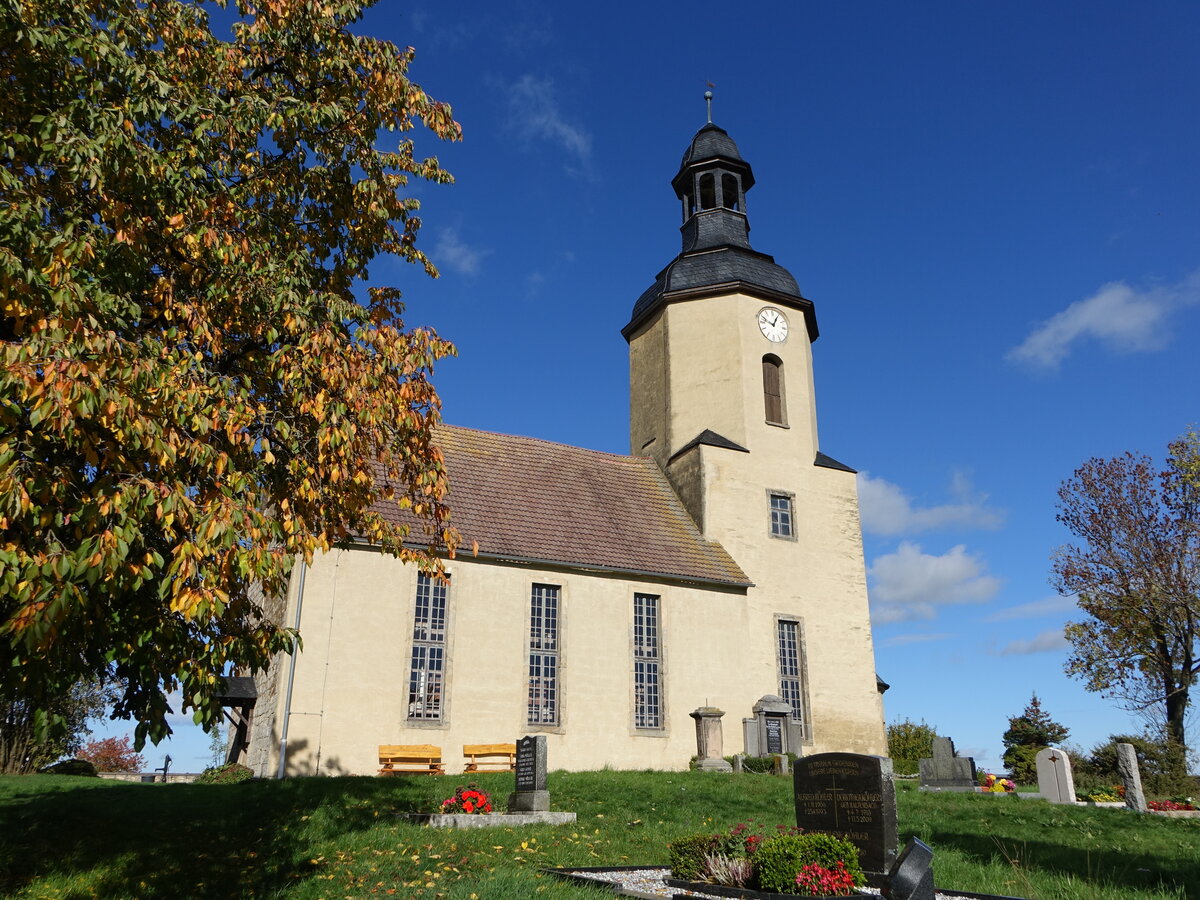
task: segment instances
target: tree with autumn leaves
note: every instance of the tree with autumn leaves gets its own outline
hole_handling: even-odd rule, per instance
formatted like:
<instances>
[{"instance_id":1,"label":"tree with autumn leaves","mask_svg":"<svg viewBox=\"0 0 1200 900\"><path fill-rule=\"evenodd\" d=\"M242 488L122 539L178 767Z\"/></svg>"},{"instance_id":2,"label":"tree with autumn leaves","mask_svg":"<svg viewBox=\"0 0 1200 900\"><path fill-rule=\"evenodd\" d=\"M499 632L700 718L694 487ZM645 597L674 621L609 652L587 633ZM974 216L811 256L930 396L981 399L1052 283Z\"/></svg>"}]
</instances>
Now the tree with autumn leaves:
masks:
<instances>
[{"instance_id":1,"label":"tree with autumn leaves","mask_svg":"<svg viewBox=\"0 0 1200 900\"><path fill-rule=\"evenodd\" d=\"M1067 625L1066 634L1072 648L1066 671L1084 681L1088 689L1116 699L1124 708L1144 714L1179 751L1181 761L1186 750L1185 725L1191 690L1200 674L1200 434L1193 428L1169 444L1165 468L1159 469L1149 457L1129 453L1110 459L1093 459L1083 464L1059 490L1058 519L1080 542L1060 548L1053 561L1054 585L1062 592L1076 595L1084 620Z\"/></svg>"},{"instance_id":2,"label":"tree with autumn leaves","mask_svg":"<svg viewBox=\"0 0 1200 900\"><path fill-rule=\"evenodd\" d=\"M430 433L440 410L429 372L453 347L429 330L404 328L398 289L376 286L359 294L375 257L390 253L437 274L417 245L418 202L403 194L410 178L450 182L437 160L416 154L412 131L418 123L439 140L461 138L449 107L428 97L407 75L413 52L350 31L363 5L351 0L244 0L235 6L198 0L0 0L0 342L0 699L16 697L40 710L40 727L53 726L54 701L81 679L104 673L123 686L114 713L137 720L137 744L169 734L167 696L177 690L202 724L219 720L217 692L229 668L260 669L278 651L291 649L296 635L264 617L261 598L284 591L293 561L357 538L431 571L457 538L447 521L445 471ZM405 511L413 532L379 511L388 502Z\"/></svg>"}]
</instances>

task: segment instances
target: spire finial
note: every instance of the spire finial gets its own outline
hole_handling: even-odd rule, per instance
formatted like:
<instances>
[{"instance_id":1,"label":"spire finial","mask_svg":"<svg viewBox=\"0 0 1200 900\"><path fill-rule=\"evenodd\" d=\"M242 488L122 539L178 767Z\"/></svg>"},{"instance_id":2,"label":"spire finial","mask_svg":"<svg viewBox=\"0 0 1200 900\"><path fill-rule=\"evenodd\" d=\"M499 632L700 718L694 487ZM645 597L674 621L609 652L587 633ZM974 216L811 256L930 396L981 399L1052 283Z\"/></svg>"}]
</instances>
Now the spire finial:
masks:
<instances>
[{"instance_id":1,"label":"spire finial","mask_svg":"<svg viewBox=\"0 0 1200 900\"><path fill-rule=\"evenodd\" d=\"M708 124L712 124L712 103L713 93L711 88L715 86L712 82L707 82L707 84L710 89L705 91L704 96L707 106L707 116Z\"/></svg>"}]
</instances>

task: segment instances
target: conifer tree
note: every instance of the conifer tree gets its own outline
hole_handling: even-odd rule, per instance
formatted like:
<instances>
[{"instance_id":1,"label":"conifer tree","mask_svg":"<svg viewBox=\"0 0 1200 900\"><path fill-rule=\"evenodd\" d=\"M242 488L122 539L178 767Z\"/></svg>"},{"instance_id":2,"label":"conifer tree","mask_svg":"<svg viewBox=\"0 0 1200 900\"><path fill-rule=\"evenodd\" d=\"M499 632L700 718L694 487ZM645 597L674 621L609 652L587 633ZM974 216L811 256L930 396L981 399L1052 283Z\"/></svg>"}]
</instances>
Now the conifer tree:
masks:
<instances>
[{"instance_id":1,"label":"conifer tree","mask_svg":"<svg viewBox=\"0 0 1200 900\"><path fill-rule=\"evenodd\" d=\"M1062 743L1069 735L1068 729L1052 719L1042 707L1038 695L1034 693L1022 714L1009 718L1009 727L1003 735L1004 750L1003 761L1015 780L1028 783L1036 780L1036 753L1044 748Z\"/></svg>"}]
</instances>

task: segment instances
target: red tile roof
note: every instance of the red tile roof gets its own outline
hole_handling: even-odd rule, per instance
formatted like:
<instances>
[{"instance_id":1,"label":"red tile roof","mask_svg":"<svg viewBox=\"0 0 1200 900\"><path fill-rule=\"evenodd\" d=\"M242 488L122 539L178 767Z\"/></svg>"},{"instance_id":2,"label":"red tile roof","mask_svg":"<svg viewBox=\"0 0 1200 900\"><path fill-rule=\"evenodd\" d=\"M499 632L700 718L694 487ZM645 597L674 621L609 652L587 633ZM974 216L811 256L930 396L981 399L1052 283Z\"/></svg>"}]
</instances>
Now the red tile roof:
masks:
<instances>
[{"instance_id":1,"label":"red tile roof","mask_svg":"<svg viewBox=\"0 0 1200 900\"><path fill-rule=\"evenodd\" d=\"M443 425L436 430L436 442L444 454L450 489L447 499L451 512L450 522L463 536L459 557L470 558L472 542L478 542L479 557L532 561L579 568L613 570L691 581L747 586L752 583L719 543L705 541L659 467L649 458L609 454L535 439Z\"/></svg>"}]
</instances>

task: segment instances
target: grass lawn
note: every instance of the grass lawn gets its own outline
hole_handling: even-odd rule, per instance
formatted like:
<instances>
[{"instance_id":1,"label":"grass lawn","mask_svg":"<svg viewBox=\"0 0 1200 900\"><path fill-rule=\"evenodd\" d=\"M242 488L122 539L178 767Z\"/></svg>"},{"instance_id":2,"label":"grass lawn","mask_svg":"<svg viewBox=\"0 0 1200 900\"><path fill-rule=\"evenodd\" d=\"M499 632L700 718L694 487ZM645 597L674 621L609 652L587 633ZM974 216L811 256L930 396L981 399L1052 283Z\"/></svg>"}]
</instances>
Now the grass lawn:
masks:
<instances>
[{"instance_id":1,"label":"grass lawn","mask_svg":"<svg viewBox=\"0 0 1200 900\"><path fill-rule=\"evenodd\" d=\"M397 821L396 813L433 809L463 778L310 778L220 786L131 784L61 776L0 777L0 896L29 898L172 898L285 897L291 898L444 897L459 900L516 900L612 896L539 874L541 867L664 864L666 842L689 832L726 829L741 820L793 824L789 780L767 776L603 771L588 773L551 773L552 806L579 814L576 826L456 831L424 828ZM912 784L900 784L898 797L901 839L916 834L933 847L939 886L1049 900L1101 900L1200 897L1200 819L1171 819L1110 809L1060 807L1017 797L918 793ZM512 785L512 775L484 774L475 780L502 802Z\"/></svg>"}]
</instances>

